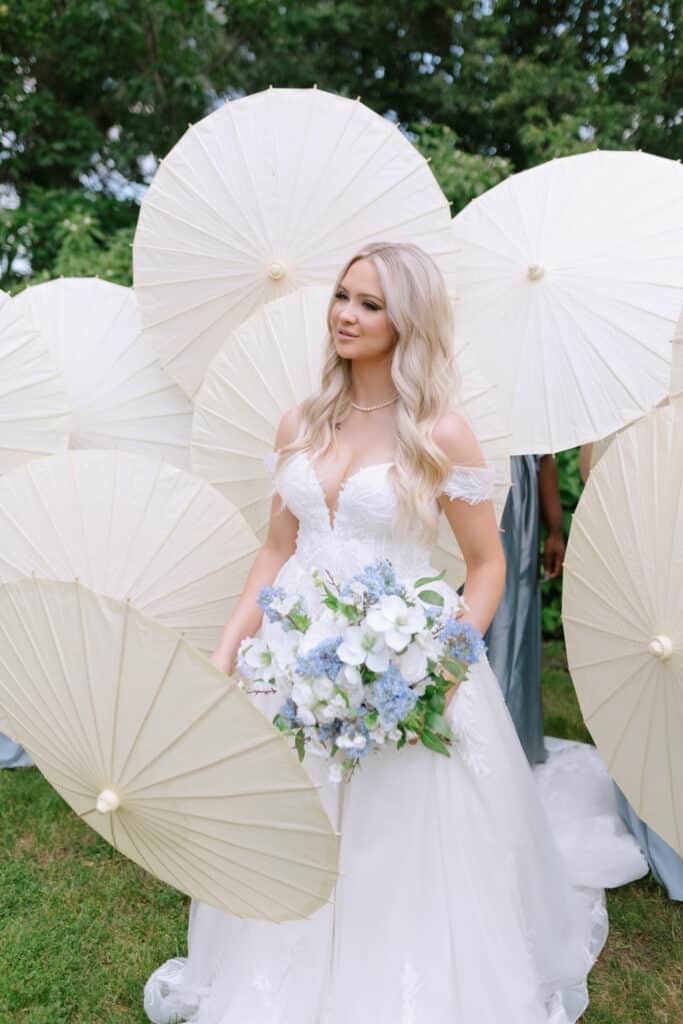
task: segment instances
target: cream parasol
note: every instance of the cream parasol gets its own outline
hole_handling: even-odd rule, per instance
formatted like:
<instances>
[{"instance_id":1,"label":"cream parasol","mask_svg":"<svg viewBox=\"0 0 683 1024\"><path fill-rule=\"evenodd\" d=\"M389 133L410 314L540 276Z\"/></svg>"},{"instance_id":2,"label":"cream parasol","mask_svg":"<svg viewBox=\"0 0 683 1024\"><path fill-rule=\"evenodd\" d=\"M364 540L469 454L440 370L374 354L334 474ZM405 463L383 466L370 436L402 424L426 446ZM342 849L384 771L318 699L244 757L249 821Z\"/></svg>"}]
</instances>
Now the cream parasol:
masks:
<instances>
[{"instance_id":1,"label":"cream parasol","mask_svg":"<svg viewBox=\"0 0 683 1024\"><path fill-rule=\"evenodd\" d=\"M470 203L453 221L460 254L458 326L473 345L485 372L499 388L502 410L510 421L514 453L549 453L605 437L646 413L668 392L672 332L683 302L683 168L678 162L637 152L597 152L554 160L511 177Z\"/></svg>"},{"instance_id":2,"label":"cream parasol","mask_svg":"<svg viewBox=\"0 0 683 1024\"><path fill-rule=\"evenodd\" d=\"M682 310L674 333L672 351L672 366L670 384L670 394L672 398L683 396L683 310Z\"/></svg>"},{"instance_id":3,"label":"cream parasol","mask_svg":"<svg viewBox=\"0 0 683 1024\"><path fill-rule=\"evenodd\" d=\"M99 593L130 601L144 613L181 632L202 651L214 650L224 623L242 590L259 543L238 510L203 480L160 461L121 452L67 452L33 462L0 478L0 581L35 575L53 580L79 580Z\"/></svg>"},{"instance_id":4,"label":"cream parasol","mask_svg":"<svg viewBox=\"0 0 683 1024\"><path fill-rule=\"evenodd\" d=\"M656 409L616 436L591 473L573 521L565 563L563 617L570 670L586 722L608 768L639 815L683 856L683 522L683 403L675 402Z\"/></svg>"},{"instance_id":5,"label":"cream parasol","mask_svg":"<svg viewBox=\"0 0 683 1024\"><path fill-rule=\"evenodd\" d=\"M128 603L105 598L79 585L31 579L0 586L0 705L6 709L14 733L29 750L41 771L72 807L91 826L122 853L164 881L202 901L237 916L278 921L307 917L327 901L337 876L338 842L314 785L289 748L288 742L253 704L242 689L215 668L177 634L141 614Z\"/></svg>"},{"instance_id":6,"label":"cream parasol","mask_svg":"<svg viewBox=\"0 0 683 1024\"><path fill-rule=\"evenodd\" d=\"M326 331L326 316L330 294L327 288L310 286L265 306L231 334L212 362L195 403L192 450L193 467L240 509L254 530L263 539L269 517L272 482L263 462L272 450L278 423L284 412L318 389ZM509 439L497 413L495 389L483 379L470 348L461 344L457 356L462 382L459 409L469 420L487 458L497 470L496 509L500 520L510 482ZM464 578L464 563L447 524L443 523L435 556L439 568L447 567L450 583L457 587Z\"/></svg>"},{"instance_id":7,"label":"cream parasol","mask_svg":"<svg viewBox=\"0 0 683 1024\"><path fill-rule=\"evenodd\" d=\"M149 340L143 335L134 290L93 278L63 278L28 288L15 299L19 310L41 333L63 375L70 404L74 411L74 425L71 443L74 448L118 448L165 459L182 468L189 468L189 441L191 406L176 384L163 372Z\"/></svg>"},{"instance_id":8,"label":"cream parasol","mask_svg":"<svg viewBox=\"0 0 683 1024\"><path fill-rule=\"evenodd\" d=\"M10 299L5 293L0 292L0 474L38 456L49 454L69 444L70 414L63 380L41 334L22 316L19 298Z\"/></svg>"},{"instance_id":9,"label":"cream parasol","mask_svg":"<svg viewBox=\"0 0 683 1024\"><path fill-rule=\"evenodd\" d=\"M322 283L330 288L343 263L364 244L378 240L415 242L435 257L450 287L454 290L455 259L449 205L424 159L393 124L359 103L315 89L272 89L225 104L189 129L161 164L143 200L134 245L134 279L146 332L159 352L162 365L192 397L200 385L207 367L229 333L261 305L301 286Z\"/></svg>"}]
</instances>

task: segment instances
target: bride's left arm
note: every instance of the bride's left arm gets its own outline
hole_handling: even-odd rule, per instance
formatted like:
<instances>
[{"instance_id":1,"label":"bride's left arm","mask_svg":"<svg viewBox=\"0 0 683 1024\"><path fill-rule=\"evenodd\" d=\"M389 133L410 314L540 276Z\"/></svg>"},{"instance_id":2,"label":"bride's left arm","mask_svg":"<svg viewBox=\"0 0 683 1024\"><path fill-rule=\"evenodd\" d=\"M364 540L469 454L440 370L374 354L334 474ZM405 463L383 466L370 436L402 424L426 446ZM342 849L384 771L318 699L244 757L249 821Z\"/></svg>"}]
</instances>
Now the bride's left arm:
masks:
<instances>
[{"instance_id":1,"label":"bride's left arm","mask_svg":"<svg viewBox=\"0 0 683 1024\"><path fill-rule=\"evenodd\" d=\"M463 596L469 608L462 617L470 622L483 634L488 628L502 596L505 583L505 559L491 499L474 503L442 494L439 501L460 548L466 564L466 579ZM479 445L466 420L454 413L449 413L440 420L433 433L433 439L447 456L452 467L483 468L486 464Z\"/></svg>"}]
</instances>

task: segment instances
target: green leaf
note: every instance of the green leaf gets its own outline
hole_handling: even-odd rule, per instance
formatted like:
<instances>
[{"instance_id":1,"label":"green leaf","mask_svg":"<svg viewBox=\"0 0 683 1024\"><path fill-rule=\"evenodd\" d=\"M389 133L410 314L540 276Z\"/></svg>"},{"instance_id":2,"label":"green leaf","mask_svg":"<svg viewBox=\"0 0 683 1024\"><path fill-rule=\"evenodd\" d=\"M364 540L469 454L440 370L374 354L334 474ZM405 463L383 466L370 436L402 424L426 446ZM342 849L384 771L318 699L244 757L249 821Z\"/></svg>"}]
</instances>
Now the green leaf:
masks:
<instances>
[{"instance_id":1,"label":"green leaf","mask_svg":"<svg viewBox=\"0 0 683 1024\"><path fill-rule=\"evenodd\" d=\"M293 612L288 616L297 630L301 632L306 632L309 627L310 627L311 621L308 615Z\"/></svg>"},{"instance_id":2,"label":"green leaf","mask_svg":"<svg viewBox=\"0 0 683 1024\"><path fill-rule=\"evenodd\" d=\"M429 698L427 702L428 708L438 714L442 714L445 709L445 695L442 693L435 690Z\"/></svg>"},{"instance_id":3,"label":"green leaf","mask_svg":"<svg viewBox=\"0 0 683 1024\"><path fill-rule=\"evenodd\" d=\"M442 595L435 591L429 590L422 590L418 595L423 602L427 604L439 607L443 607L444 603L444 599Z\"/></svg>"},{"instance_id":4,"label":"green leaf","mask_svg":"<svg viewBox=\"0 0 683 1024\"><path fill-rule=\"evenodd\" d=\"M431 750L446 756L450 757L450 753L448 748L444 742L434 733L430 730L426 728L421 731L420 738L423 744Z\"/></svg>"},{"instance_id":5,"label":"green leaf","mask_svg":"<svg viewBox=\"0 0 683 1024\"><path fill-rule=\"evenodd\" d=\"M419 579L415 582L415 587L419 587L432 582L443 579L446 574L446 569L444 568L441 572L434 576L427 577L423 577Z\"/></svg>"},{"instance_id":6,"label":"green leaf","mask_svg":"<svg viewBox=\"0 0 683 1024\"><path fill-rule=\"evenodd\" d=\"M433 711L428 711L425 719L425 723L428 729L439 736L449 740L453 740L453 734L450 726L446 720L442 715Z\"/></svg>"},{"instance_id":7,"label":"green leaf","mask_svg":"<svg viewBox=\"0 0 683 1024\"><path fill-rule=\"evenodd\" d=\"M379 714L376 709L369 714L365 718L365 723L366 727L370 730L374 729L379 719Z\"/></svg>"},{"instance_id":8,"label":"green leaf","mask_svg":"<svg viewBox=\"0 0 683 1024\"><path fill-rule=\"evenodd\" d=\"M467 676L469 668L464 662L458 661L451 658L444 658L442 662L443 666L454 676L460 681L464 680Z\"/></svg>"},{"instance_id":9,"label":"green leaf","mask_svg":"<svg viewBox=\"0 0 683 1024\"><path fill-rule=\"evenodd\" d=\"M296 733L295 744L295 748L298 755L299 761L302 762L304 758L305 754L305 736L302 729Z\"/></svg>"},{"instance_id":10,"label":"green leaf","mask_svg":"<svg viewBox=\"0 0 683 1024\"><path fill-rule=\"evenodd\" d=\"M350 707L350 700L348 696L343 689L336 685L335 685L334 689L336 694L340 695L344 701L347 707Z\"/></svg>"}]
</instances>

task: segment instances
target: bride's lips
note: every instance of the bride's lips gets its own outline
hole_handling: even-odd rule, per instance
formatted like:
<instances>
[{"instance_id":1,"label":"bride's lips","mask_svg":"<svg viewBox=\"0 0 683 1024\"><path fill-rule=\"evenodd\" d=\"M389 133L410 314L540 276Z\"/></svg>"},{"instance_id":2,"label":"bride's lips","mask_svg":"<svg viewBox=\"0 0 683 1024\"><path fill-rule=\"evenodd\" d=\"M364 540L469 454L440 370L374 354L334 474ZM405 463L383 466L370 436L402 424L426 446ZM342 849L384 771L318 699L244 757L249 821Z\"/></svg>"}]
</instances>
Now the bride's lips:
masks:
<instances>
[{"instance_id":1,"label":"bride's lips","mask_svg":"<svg viewBox=\"0 0 683 1024\"><path fill-rule=\"evenodd\" d=\"M357 334L353 334L344 330L340 328L337 328L337 336L348 339L355 339L359 336Z\"/></svg>"}]
</instances>

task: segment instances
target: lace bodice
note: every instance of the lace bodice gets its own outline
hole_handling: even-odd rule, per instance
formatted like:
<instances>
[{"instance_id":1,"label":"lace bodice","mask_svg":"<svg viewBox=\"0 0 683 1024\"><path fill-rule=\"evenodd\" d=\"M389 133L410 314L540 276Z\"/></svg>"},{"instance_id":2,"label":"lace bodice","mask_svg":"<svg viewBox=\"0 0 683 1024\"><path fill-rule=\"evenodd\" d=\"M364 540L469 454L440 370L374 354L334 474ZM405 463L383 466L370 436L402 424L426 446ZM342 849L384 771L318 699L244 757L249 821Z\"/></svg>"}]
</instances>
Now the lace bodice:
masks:
<instances>
[{"instance_id":1,"label":"lace bodice","mask_svg":"<svg viewBox=\"0 0 683 1024\"><path fill-rule=\"evenodd\" d=\"M361 467L344 481L339 492L336 511L332 516L316 471L305 452L298 452L274 473L279 453L273 451L264 462L274 477L274 486L284 503L299 520L295 558L309 569L314 566L327 568L341 578L352 574L374 559L384 557L392 561L400 577L410 578L429 567L431 549L419 540L417 531L399 540L396 529L397 499L389 471L393 463L389 462ZM461 500L474 504L490 499L493 493L494 469L487 467L453 467L443 492L452 500Z\"/></svg>"}]
</instances>

